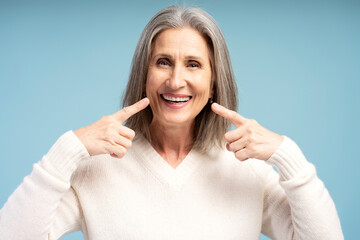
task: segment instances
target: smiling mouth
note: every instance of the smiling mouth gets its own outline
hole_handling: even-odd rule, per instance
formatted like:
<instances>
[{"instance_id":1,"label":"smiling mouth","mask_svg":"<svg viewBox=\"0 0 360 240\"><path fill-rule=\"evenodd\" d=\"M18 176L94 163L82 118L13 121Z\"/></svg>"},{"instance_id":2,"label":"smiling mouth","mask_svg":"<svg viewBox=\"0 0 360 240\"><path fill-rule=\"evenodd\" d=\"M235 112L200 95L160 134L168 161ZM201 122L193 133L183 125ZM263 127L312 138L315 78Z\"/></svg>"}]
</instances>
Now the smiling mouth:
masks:
<instances>
[{"instance_id":1,"label":"smiling mouth","mask_svg":"<svg viewBox=\"0 0 360 240\"><path fill-rule=\"evenodd\" d=\"M164 95L165 94L160 94L161 98L167 102L173 104L180 104L188 102L192 97L193 96L183 97L176 97Z\"/></svg>"}]
</instances>

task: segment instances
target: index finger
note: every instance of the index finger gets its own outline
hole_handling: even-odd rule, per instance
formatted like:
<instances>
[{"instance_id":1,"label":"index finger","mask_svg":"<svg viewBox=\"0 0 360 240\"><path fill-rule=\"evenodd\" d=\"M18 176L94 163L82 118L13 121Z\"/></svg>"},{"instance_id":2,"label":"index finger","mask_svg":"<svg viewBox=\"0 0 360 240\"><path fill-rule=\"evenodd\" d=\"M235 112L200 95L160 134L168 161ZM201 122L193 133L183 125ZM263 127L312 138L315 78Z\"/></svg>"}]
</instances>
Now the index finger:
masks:
<instances>
[{"instance_id":1,"label":"index finger","mask_svg":"<svg viewBox=\"0 0 360 240\"><path fill-rule=\"evenodd\" d=\"M225 118L235 125L237 127L238 127L244 123L245 123L246 119L247 118L245 118L236 112L228 109L216 103L213 103L211 106L212 110L217 114Z\"/></svg>"},{"instance_id":2,"label":"index finger","mask_svg":"<svg viewBox=\"0 0 360 240\"><path fill-rule=\"evenodd\" d=\"M113 116L123 123L124 122L133 115L146 108L149 104L149 99L147 98L143 98L143 99L139 101L132 105L126 107L113 114Z\"/></svg>"}]
</instances>

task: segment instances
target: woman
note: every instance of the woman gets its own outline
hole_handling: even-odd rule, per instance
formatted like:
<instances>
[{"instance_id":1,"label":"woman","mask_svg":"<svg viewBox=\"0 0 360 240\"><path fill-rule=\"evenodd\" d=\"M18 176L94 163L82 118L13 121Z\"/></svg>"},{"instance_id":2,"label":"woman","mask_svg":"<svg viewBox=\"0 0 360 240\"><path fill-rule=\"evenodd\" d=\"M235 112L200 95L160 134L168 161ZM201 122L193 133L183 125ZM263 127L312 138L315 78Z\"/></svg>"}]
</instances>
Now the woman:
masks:
<instances>
[{"instance_id":1,"label":"woman","mask_svg":"<svg viewBox=\"0 0 360 240\"><path fill-rule=\"evenodd\" d=\"M258 239L261 232L275 239L343 239L340 223L332 200L321 181L317 178L314 166L307 161L296 144L287 137L281 136L262 127L254 120L247 119L235 112L237 103L236 86L225 41L218 27L209 15L198 9L183 9L174 5L157 13L146 26L141 36L133 58L131 74L124 100L125 108L114 114L102 118L93 124L64 134L58 140L9 199L0 212L0 239L57 239L69 232L81 230L87 239ZM230 121L235 125L236 129L226 133ZM271 165L278 169L279 175L272 169Z\"/></svg>"}]
</instances>

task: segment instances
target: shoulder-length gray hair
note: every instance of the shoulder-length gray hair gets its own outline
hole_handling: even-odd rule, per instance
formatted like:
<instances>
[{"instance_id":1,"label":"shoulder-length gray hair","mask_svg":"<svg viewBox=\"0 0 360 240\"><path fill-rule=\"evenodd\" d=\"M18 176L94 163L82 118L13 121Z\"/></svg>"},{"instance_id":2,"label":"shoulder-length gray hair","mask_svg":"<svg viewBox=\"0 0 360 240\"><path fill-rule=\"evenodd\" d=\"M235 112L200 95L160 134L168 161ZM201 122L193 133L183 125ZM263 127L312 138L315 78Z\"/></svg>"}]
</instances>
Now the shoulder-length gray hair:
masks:
<instances>
[{"instance_id":1,"label":"shoulder-length gray hair","mask_svg":"<svg viewBox=\"0 0 360 240\"><path fill-rule=\"evenodd\" d=\"M141 35L134 54L129 79L123 100L123 107L131 105L142 99L145 95L145 88L149 63L151 55L152 45L157 35L166 29L175 28L191 27L200 33L206 39L208 46L212 71L212 84L214 92L212 100L229 109L237 111L237 88L232 68L228 49L223 34L212 17L201 9L195 8L183 8L177 5L173 5L158 12L149 22L146 26ZM211 105L209 102L202 110L195 119L194 136L194 143L193 148L203 152L210 150L213 146L224 147L224 140L223 136L231 124L226 119L214 113L211 109ZM138 133L142 133L148 141L151 141L149 128L153 115L150 107L149 107L128 119L125 125Z\"/></svg>"}]
</instances>

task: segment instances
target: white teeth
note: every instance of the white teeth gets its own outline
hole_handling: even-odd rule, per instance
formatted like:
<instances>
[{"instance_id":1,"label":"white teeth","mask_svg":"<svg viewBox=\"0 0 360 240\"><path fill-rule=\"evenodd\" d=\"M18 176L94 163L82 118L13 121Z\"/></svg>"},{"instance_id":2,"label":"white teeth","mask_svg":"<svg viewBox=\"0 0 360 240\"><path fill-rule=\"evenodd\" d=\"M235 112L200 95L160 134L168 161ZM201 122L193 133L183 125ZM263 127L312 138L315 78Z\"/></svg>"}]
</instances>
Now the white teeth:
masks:
<instances>
[{"instance_id":1,"label":"white teeth","mask_svg":"<svg viewBox=\"0 0 360 240\"><path fill-rule=\"evenodd\" d=\"M163 95L161 96L166 100L176 102L185 102L191 99L189 98L191 97L174 97Z\"/></svg>"}]
</instances>

